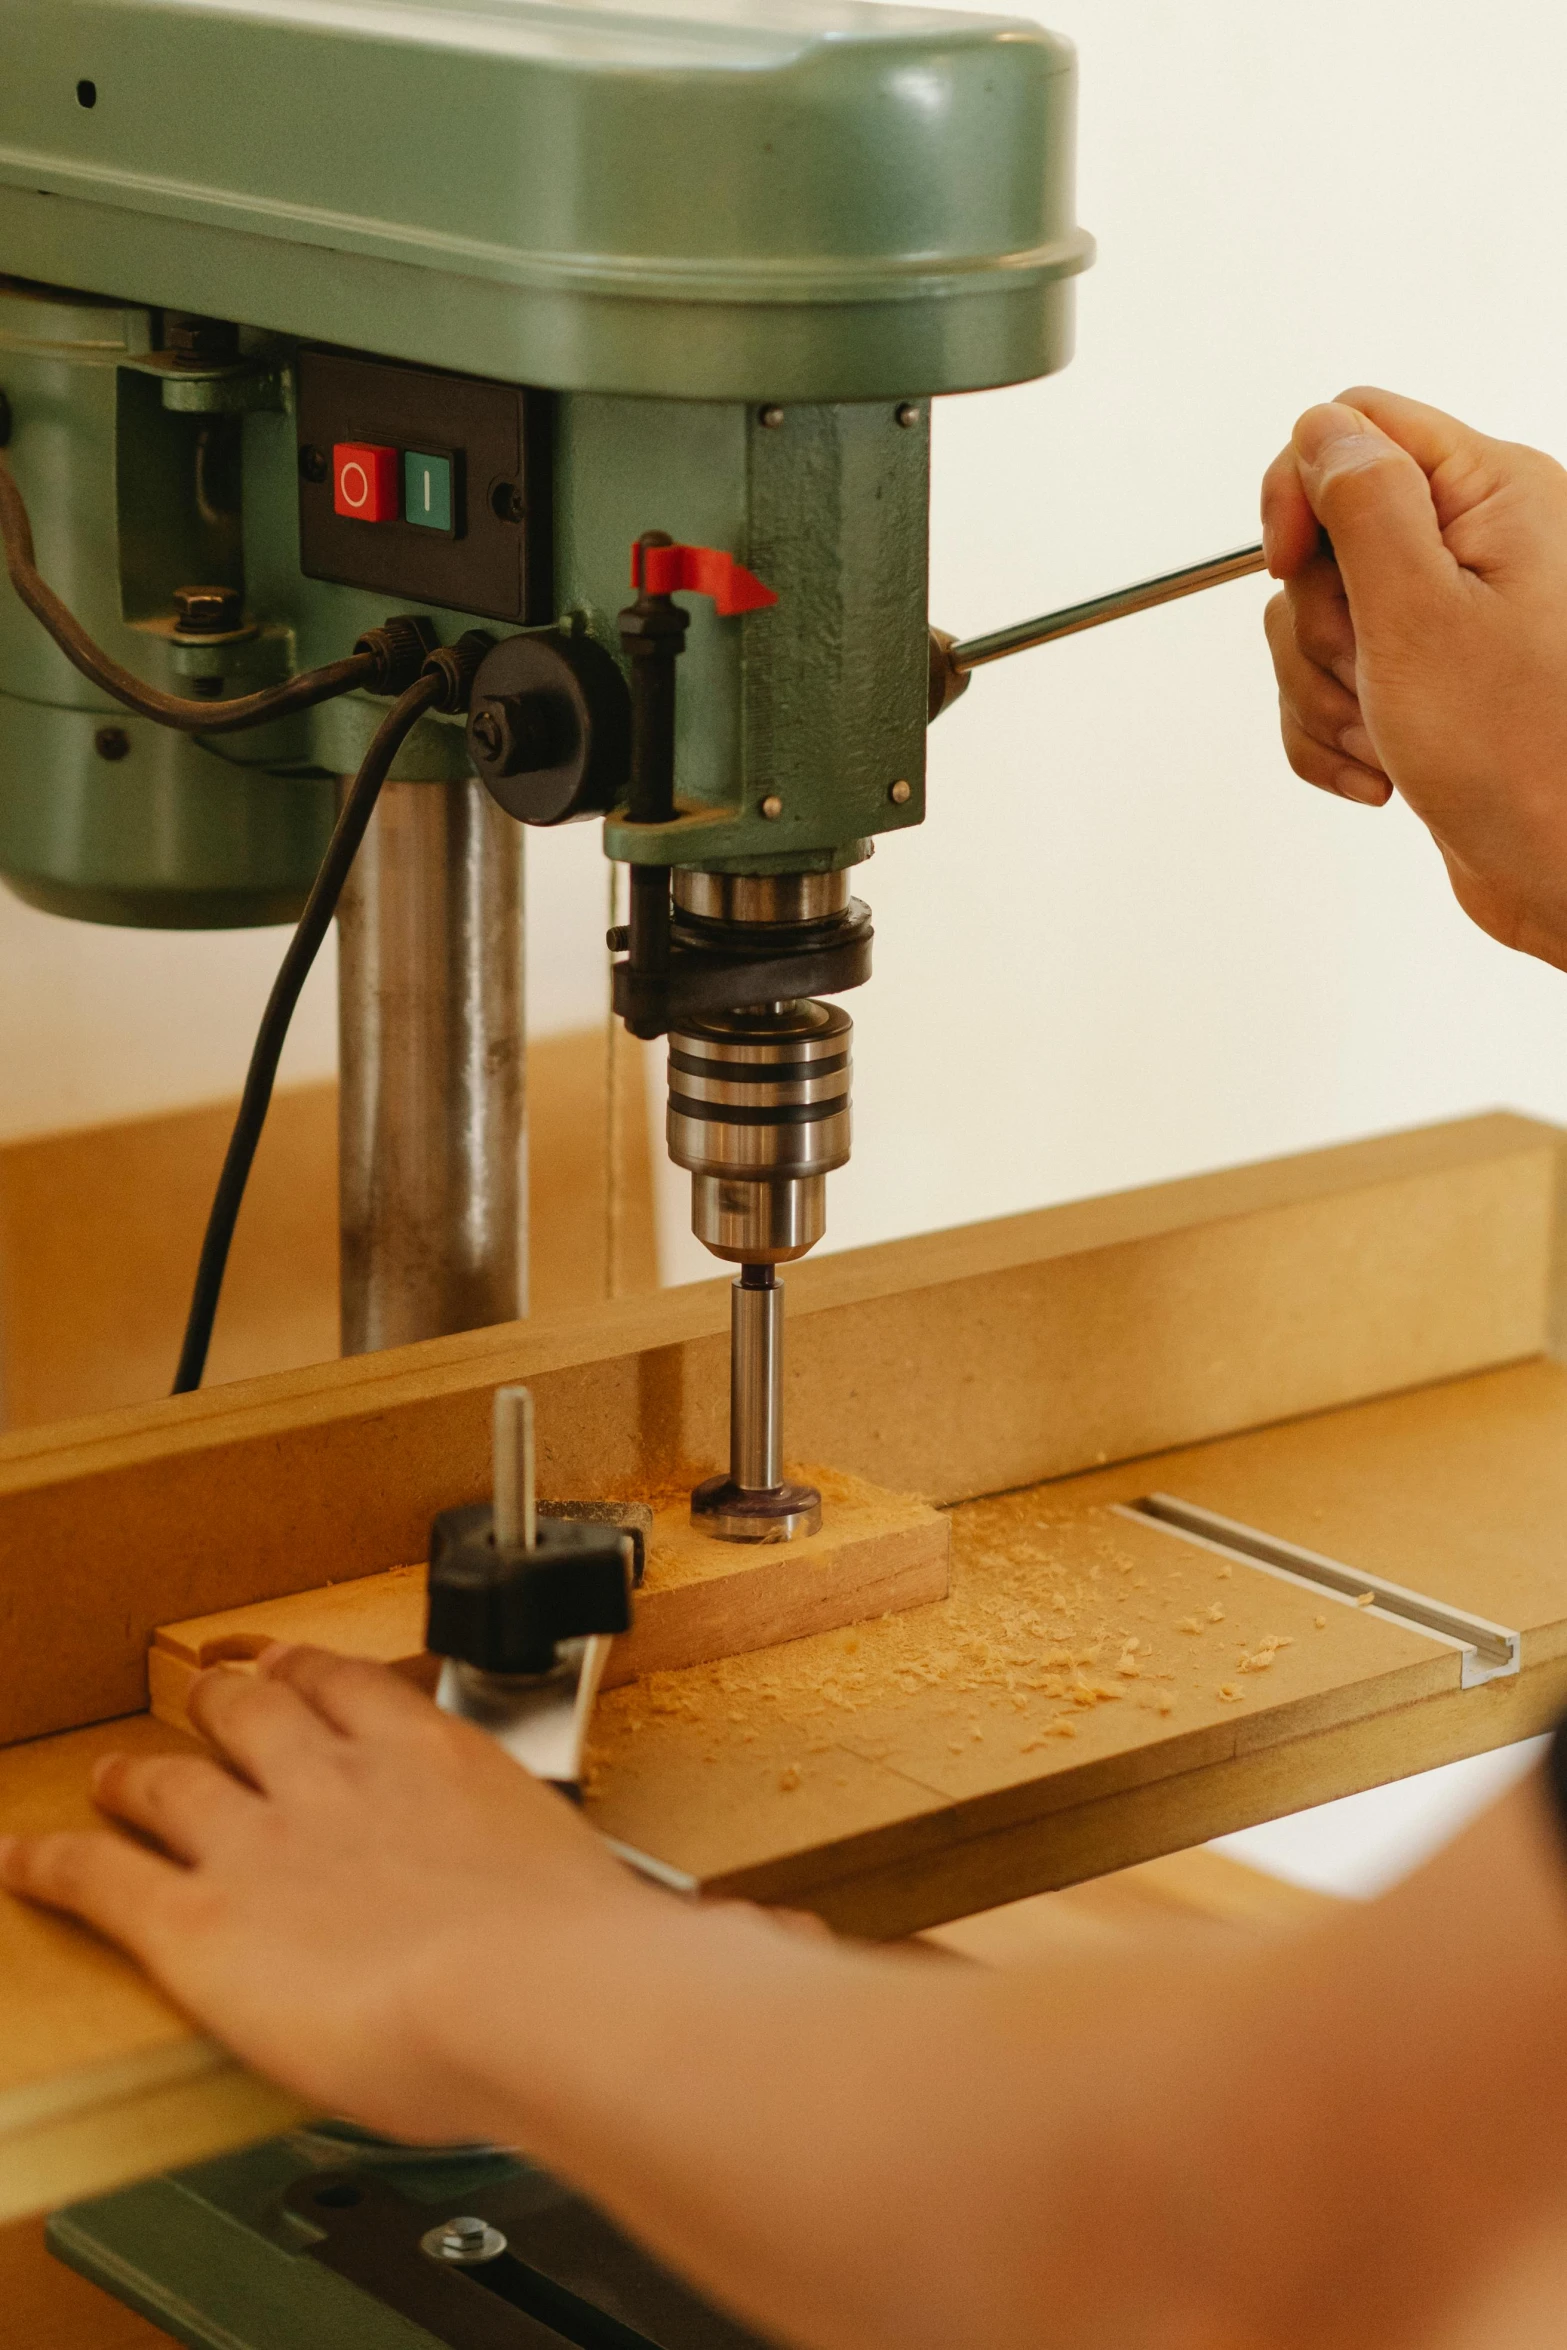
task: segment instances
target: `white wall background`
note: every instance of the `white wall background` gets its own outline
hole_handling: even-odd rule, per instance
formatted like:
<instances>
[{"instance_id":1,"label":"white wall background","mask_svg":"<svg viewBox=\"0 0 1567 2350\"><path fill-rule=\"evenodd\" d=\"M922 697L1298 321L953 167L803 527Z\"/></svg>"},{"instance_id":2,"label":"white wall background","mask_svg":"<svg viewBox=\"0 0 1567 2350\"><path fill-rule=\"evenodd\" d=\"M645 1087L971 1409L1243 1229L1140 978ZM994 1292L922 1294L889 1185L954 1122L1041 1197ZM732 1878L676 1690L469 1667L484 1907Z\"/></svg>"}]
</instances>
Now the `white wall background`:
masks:
<instances>
[{"instance_id":1,"label":"white wall background","mask_svg":"<svg viewBox=\"0 0 1567 2350\"><path fill-rule=\"evenodd\" d=\"M1504 954L1464 925L1427 841L1400 808L1375 813L1323 799L1290 777L1279 751L1259 620L1264 588L1250 581L985 672L932 735L930 823L884 852L862 879L878 918L878 977L857 999L857 1158L834 1183L830 1245L848 1245L1504 1103L1567 1121L1567 979ZM1300 407L1354 380L1380 380L1567 455L1567 141L1561 136L1567 13L1546 0L1266 0L1056 0L1048 14L1081 48L1081 216L1100 238L1100 262L1081 284L1079 358L1056 380L941 404L936 419L931 611L941 625L969 634L1253 538L1258 476ZM0 899L0 1134L36 1131L232 1091L281 946L279 934L167 938L71 928ZM599 1016L604 878L587 828L532 843L530 972L534 1026L554 1030ZM331 1067L331 972L324 966L300 1011L288 1074ZM711 1270L685 1232L684 1181L670 1177L662 1222L670 1278Z\"/></svg>"}]
</instances>

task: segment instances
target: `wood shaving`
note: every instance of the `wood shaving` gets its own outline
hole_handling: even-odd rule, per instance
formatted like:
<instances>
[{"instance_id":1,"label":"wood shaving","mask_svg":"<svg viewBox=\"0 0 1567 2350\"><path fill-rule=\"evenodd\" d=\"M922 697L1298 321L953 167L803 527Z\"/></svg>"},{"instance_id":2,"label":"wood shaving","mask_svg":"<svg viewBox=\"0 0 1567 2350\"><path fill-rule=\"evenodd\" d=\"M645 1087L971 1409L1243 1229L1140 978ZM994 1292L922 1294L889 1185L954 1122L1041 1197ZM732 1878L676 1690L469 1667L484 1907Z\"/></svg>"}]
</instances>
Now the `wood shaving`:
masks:
<instances>
[{"instance_id":1,"label":"wood shaving","mask_svg":"<svg viewBox=\"0 0 1567 2350\"><path fill-rule=\"evenodd\" d=\"M1012 1733L1002 1751L1025 1756L1052 1751L1057 1740L1093 1737L1104 1707L1119 1705L1130 1735L1155 1735L1174 1710L1214 1705L1210 1643L1227 1612L1201 1595L1212 1586L1212 1562L1177 1550L1151 1589L1147 1573L1130 1574L1127 1538L1112 1513L1054 1504L1048 1487L963 1504L952 1512L952 1591L948 1601L632 1684L605 1693L595 1716L594 1762L606 1766L641 1728L690 1737L693 1763L709 1747L736 1758L743 1743L769 1783L788 1793L800 1786L800 1756L853 1756L901 1770L971 1767L987 1744L984 1722L997 1715ZM1218 1637L1236 1642L1237 1660L1217 1694L1223 1704L1241 1703L1257 1672L1282 1672L1291 1642L1266 1628L1257 1578L1232 1573L1226 1601L1234 1619Z\"/></svg>"}]
</instances>

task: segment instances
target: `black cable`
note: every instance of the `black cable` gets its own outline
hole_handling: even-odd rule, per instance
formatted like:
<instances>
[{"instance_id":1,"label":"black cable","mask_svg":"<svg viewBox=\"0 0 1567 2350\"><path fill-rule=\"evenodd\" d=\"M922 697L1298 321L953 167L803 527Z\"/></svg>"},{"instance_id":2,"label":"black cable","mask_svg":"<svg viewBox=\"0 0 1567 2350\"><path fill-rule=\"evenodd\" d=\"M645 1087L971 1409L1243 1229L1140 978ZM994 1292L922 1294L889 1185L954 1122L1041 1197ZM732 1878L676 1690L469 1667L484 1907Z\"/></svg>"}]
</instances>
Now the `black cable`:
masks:
<instances>
[{"instance_id":1,"label":"black cable","mask_svg":"<svg viewBox=\"0 0 1567 2350\"><path fill-rule=\"evenodd\" d=\"M433 665L402 693L382 722L343 801L331 839L268 1000L254 1044L240 1104L209 1215L172 1393L182 1394L200 1387L236 1222L272 1094L282 1048L300 992L336 911L338 900L392 762L409 732L427 710L451 703L453 683L449 670Z\"/></svg>"},{"instance_id":2,"label":"black cable","mask_svg":"<svg viewBox=\"0 0 1567 2350\"><path fill-rule=\"evenodd\" d=\"M307 709L358 687L374 692L392 690L392 680L374 631L348 657L233 700L202 701L177 697L146 684L103 652L38 572L29 515L6 457L0 452L0 533L8 575L19 598L41 623L58 647L84 676L135 713L180 730L204 735L229 732L264 724Z\"/></svg>"}]
</instances>

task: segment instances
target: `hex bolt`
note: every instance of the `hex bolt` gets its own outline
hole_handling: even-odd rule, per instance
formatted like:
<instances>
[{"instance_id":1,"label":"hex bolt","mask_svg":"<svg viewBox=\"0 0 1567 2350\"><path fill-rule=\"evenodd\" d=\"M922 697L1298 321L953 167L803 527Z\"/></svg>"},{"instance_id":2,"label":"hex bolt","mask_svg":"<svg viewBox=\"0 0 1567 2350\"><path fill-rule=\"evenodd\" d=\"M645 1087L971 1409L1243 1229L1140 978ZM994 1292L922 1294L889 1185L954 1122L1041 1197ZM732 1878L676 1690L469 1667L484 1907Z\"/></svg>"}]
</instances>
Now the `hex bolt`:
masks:
<instances>
[{"instance_id":1,"label":"hex bolt","mask_svg":"<svg viewBox=\"0 0 1567 2350\"><path fill-rule=\"evenodd\" d=\"M230 586L192 586L176 588L174 595L177 631L183 635L209 635L230 633L239 629L243 622L243 600L239 590Z\"/></svg>"},{"instance_id":2,"label":"hex bolt","mask_svg":"<svg viewBox=\"0 0 1567 2350\"><path fill-rule=\"evenodd\" d=\"M764 797L760 803L760 813L763 818L769 820L777 820L783 813L783 800L774 793Z\"/></svg>"},{"instance_id":3,"label":"hex bolt","mask_svg":"<svg viewBox=\"0 0 1567 2350\"><path fill-rule=\"evenodd\" d=\"M895 422L902 428L912 428L918 425L921 420L921 410L916 403L906 402L899 405L895 412Z\"/></svg>"},{"instance_id":4,"label":"hex bolt","mask_svg":"<svg viewBox=\"0 0 1567 2350\"><path fill-rule=\"evenodd\" d=\"M785 410L779 405L767 405L759 411L759 422L764 428L775 429L784 424Z\"/></svg>"},{"instance_id":5,"label":"hex bolt","mask_svg":"<svg viewBox=\"0 0 1567 2350\"><path fill-rule=\"evenodd\" d=\"M912 786L907 779L900 778L891 784L888 795L889 799L894 805L905 806L912 797Z\"/></svg>"},{"instance_id":6,"label":"hex bolt","mask_svg":"<svg viewBox=\"0 0 1567 2350\"><path fill-rule=\"evenodd\" d=\"M421 2237L421 2247L431 2258L458 2265L478 2265L496 2258L507 2249L507 2238L478 2215L457 2215Z\"/></svg>"},{"instance_id":7,"label":"hex bolt","mask_svg":"<svg viewBox=\"0 0 1567 2350\"><path fill-rule=\"evenodd\" d=\"M238 329L234 323L200 314L169 310L164 312L164 345L175 367L196 370L235 363L239 360Z\"/></svg>"}]
</instances>

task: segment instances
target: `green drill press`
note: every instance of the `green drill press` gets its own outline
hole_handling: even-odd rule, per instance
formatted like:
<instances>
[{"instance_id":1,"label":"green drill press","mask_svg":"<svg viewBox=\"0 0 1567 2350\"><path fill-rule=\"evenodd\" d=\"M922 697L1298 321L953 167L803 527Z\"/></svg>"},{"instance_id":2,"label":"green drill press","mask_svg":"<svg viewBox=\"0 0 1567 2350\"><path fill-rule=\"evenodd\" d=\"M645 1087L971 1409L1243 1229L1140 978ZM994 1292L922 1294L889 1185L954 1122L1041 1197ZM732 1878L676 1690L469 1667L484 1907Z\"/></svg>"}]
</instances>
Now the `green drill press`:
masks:
<instances>
[{"instance_id":1,"label":"green drill press","mask_svg":"<svg viewBox=\"0 0 1567 2350\"><path fill-rule=\"evenodd\" d=\"M340 902L345 1348L358 1350L507 1318L522 1310L521 825L602 818L606 853L631 872L613 995L634 1034L669 1037L671 1151L692 1174L694 1229L735 1264L731 1469L692 1498L715 1537L783 1540L817 1522L819 1499L782 1475L778 1267L821 1235L825 1176L849 1154L850 1018L832 999L869 976L871 921L847 879L878 838L922 821L925 725L957 679L932 658L925 599L930 400L1045 374L1070 355L1073 280L1092 250L1072 216L1073 54L1031 23L820 0L6 0L0 104L0 442L14 485L12 579L49 583L98 665L0 597L0 874L35 907L82 920L193 928L287 920L312 892L343 789L425 655L447 665L410 714ZM493 2154L400 2153L324 2129L76 2208L53 2223L59 2253L201 2350L420 2350L569 2342L692 2349L742 2340L546 2180ZM15 555L25 509L37 570Z\"/></svg>"}]
</instances>

